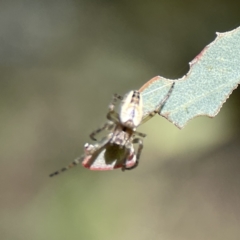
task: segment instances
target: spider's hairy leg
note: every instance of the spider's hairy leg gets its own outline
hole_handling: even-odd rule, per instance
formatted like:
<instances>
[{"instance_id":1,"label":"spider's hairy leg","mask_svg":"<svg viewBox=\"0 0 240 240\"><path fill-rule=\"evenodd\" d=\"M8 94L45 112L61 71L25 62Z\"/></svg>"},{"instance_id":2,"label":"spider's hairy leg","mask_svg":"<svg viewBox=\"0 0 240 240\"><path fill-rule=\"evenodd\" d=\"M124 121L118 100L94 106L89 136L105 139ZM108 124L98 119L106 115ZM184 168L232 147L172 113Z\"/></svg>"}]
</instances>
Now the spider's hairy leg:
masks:
<instances>
[{"instance_id":1,"label":"spider's hairy leg","mask_svg":"<svg viewBox=\"0 0 240 240\"><path fill-rule=\"evenodd\" d=\"M59 170L54 172L49 175L51 177L55 176L73 167L74 167L80 163L81 163L85 156L81 156L81 157L75 159L72 163L65 167Z\"/></svg>"},{"instance_id":2,"label":"spider's hairy leg","mask_svg":"<svg viewBox=\"0 0 240 240\"><path fill-rule=\"evenodd\" d=\"M123 98L123 97L117 94L114 94L112 102L109 105L109 110L106 117L107 117L107 119L117 124L119 122L118 118L119 120L119 116L117 112L114 111L117 100L122 100Z\"/></svg>"},{"instance_id":3,"label":"spider's hairy leg","mask_svg":"<svg viewBox=\"0 0 240 240\"><path fill-rule=\"evenodd\" d=\"M138 144L138 147L136 155L136 161L134 165L130 167L127 168L125 164L123 165L122 170L122 171L127 170L131 170L137 167L139 163L139 161L143 147L143 143L142 139L138 138L134 138L136 139L133 139L132 143L134 144Z\"/></svg>"},{"instance_id":4,"label":"spider's hairy leg","mask_svg":"<svg viewBox=\"0 0 240 240\"><path fill-rule=\"evenodd\" d=\"M109 140L111 136L111 134L110 133L107 137L103 138L104 139L100 142L93 145L91 144L86 143L84 146L85 154L78 158L77 158L71 163L67 166L59 170L54 172L49 175L51 177L55 176L69 169L74 167L80 163L82 163L87 157L91 157L92 155L93 154L105 145Z\"/></svg>"},{"instance_id":5,"label":"spider's hairy leg","mask_svg":"<svg viewBox=\"0 0 240 240\"><path fill-rule=\"evenodd\" d=\"M112 122L108 122L106 123L101 127L94 131L90 134L90 138L95 141L96 141L98 140L94 137L104 130L108 130L109 131L113 128L115 124Z\"/></svg>"},{"instance_id":6,"label":"spider's hairy leg","mask_svg":"<svg viewBox=\"0 0 240 240\"><path fill-rule=\"evenodd\" d=\"M133 146L129 140L125 145L125 149L126 147L129 151L131 158L134 157L135 154ZM122 167L121 170L124 171L125 171L126 167L127 169L126 165L129 157L129 154L125 159L123 165L122 163ZM132 150L133 148L133 152Z\"/></svg>"},{"instance_id":7,"label":"spider's hairy leg","mask_svg":"<svg viewBox=\"0 0 240 240\"><path fill-rule=\"evenodd\" d=\"M138 138L134 138L136 139L133 139L132 143L134 144L138 144L138 147L136 157L136 162L138 162L140 158L143 147L143 143L142 139Z\"/></svg>"},{"instance_id":8,"label":"spider's hairy leg","mask_svg":"<svg viewBox=\"0 0 240 240\"><path fill-rule=\"evenodd\" d=\"M154 111L149 114L149 116L150 118L154 116L154 115L158 113L160 115L161 115L161 111L167 101L171 95L175 84L175 82L173 82L167 94L166 95L161 101L159 105Z\"/></svg>"},{"instance_id":9,"label":"spider's hairy leg","mask_svg":"<svg viewBox=\"0 0 240 240\"><path fill-rule=\"evenodd\" d=\"M108 120L109 120L115 123L116 124L120 123L119 122L118 118L119 120L119 117L118 113L114 112L116 111L111 112L113 111L109 111L107 114L107 116L106 116Z\"/></svg>"},{"instance_id":10,"label":"spider's hairy leg","mask_svg":"<svg viewBox=\"0 0 240 240\"><path fill-rule=\"evenodd\" d=\"M115 94L114 93L112 101L109 105L109 111L112 112L114 111L115 106L117 102L117 100L122 100L123 98L121 95Z\"/></svg>"},{"instance_id":11,"label":"spider's hairy leg","mask_svg":"<svg viewBox=\"0 0 240 240\"><path fill-rule=\"evenodd\" d=\"M167 101L171 95L175 85L175 82L173 82L168 92L165 97L160 103L158 110L159 115L161 115L161 111Z\"/></svg>"},{"instance_id":12,"label":"spider's hairy leg","mask_svg":"<svg viewBox=\"0 0 240 240\"><path fill-rule=\"evenodd\" d=\"M139 131L134 131L134 134L132 135L137 136L143 137L143 138L147 136L145 133L137 132Z\"/></svg>"}]
</instances>

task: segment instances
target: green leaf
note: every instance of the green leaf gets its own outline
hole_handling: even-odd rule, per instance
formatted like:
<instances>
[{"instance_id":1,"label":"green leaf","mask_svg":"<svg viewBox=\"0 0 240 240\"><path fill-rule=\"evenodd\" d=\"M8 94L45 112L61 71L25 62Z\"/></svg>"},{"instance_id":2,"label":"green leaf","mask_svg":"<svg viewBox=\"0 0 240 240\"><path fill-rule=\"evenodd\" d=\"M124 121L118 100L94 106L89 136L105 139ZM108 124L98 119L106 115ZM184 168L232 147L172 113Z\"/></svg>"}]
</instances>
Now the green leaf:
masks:
<instances>
[{"instance_id":1,"label":"green leaf","mask_svg":"<svg viewBox=\"0 0 240 240\"><path fill-rule=\"evenodd\" d=\"M161 110L160 114L181 129L189 120L195 117L202 115L213 117L219 112L223 104L232 92L237 87L240 82L240 26L237 29L223 33L217 33L216 39L210 44L205 47L190 63L190 69L188 73L180 79L172 80L158 76L150 80L140 88L143 96L143 104L144 118L147 118L150 112L154 111L161 101L164 98L174 81L175 85L171 95Z\"/></svg>"}]
</instances>

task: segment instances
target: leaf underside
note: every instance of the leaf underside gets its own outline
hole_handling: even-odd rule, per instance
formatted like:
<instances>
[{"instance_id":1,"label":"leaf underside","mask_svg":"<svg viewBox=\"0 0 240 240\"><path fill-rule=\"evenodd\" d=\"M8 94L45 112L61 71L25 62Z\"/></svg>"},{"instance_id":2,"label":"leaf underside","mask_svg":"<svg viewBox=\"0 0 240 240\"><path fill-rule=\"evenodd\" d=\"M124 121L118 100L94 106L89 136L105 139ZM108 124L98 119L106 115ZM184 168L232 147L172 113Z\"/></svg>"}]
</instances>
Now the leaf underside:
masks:
<instances>
[{"instance_id":1,"label":"leaf underside","mask_svg":"<svg viewBox=\"0 0 240 240\"><path fill-rule=\"evenodd\" d=\"M184 127L189 120L195 117L202 115L213 117L218 113L223 104L232 92L237 87L240 82L240 28L224 33L217 33L216 39L202 50L200 54L195 57L190 63L190 70L186 75L179 79L171 80L158 76L150 80L140 88L143 98L143 106L144 118L146 118L150 112L154 111L166 94L174 81L175 85L171 95L163 107L160 114L178 127L180 128Z\"/></svg>"}]
</instances>

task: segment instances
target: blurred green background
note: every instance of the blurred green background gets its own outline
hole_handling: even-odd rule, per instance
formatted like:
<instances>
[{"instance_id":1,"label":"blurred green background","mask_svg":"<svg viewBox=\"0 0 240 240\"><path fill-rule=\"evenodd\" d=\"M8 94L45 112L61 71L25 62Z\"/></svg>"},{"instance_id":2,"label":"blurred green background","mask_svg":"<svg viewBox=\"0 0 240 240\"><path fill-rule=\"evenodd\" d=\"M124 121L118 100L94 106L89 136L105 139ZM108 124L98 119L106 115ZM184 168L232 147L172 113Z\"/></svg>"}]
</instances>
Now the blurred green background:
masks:
<instances>
[{"instance_id":1,"label":"blurred green background","mask_svg":"<svg viewBox=\"0 0 240 240\"><path fill-rule=\"evenodd\" d=\"M188 63L208 44L215 39L215 31L222 32L231 30L240 25L240 1L219 0L199 1L148 0L112 1L108 0L96 1L82 0L37 1L13 1L1 0L0 5L0 145L1 172L0 179L0 240L9 240L88 239L121 240L126 239L197 240L208 239L215 240L240 239L240 185L239 90L235 91L216 118L199 117L193 120L181 131L161 117L156 117L140 127L139 131L147 133L140 165L136 170L123 173L119 170L104 172L91 172L80 166L57 177L50 179L48 174L70 163L75 157L82 154L84 142L89 142L89 133L104 123L108 105L114 93L123 94L132 89L138 89L151 78L158 75L174 79L182 76L188 72Z\"/></svg>"}]
</instances>

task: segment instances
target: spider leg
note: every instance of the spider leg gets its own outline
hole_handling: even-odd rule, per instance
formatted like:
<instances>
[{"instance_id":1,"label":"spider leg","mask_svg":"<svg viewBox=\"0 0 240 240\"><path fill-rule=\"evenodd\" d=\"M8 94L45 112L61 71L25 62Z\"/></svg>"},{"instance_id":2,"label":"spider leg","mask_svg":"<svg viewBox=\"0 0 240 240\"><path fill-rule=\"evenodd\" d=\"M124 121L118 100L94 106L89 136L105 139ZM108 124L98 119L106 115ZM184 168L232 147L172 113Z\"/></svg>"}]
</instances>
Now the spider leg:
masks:
<instances>
[{"instance_id":1,"label":"spider leg","mask_svg":"<svg viewBox=\"0 0 240 240\"><path fill-rule=\"evenodd\" d=\"M173 82L167 94L166 95L161 101L158 107L151 113L150 114L151 118L152 117L157 113L159 113L159 115L161 115L161 111L169 98L171 96L175 83L176 82Z\"/></svg>"},{"instance_id":2,"label":"spider leg","mask_svg":"<svg viewBox=\"0 0 240 240\"><path fill-rule=\"evenodd\" d=\"M87 143L84 145L84 150L85 156L91 155L98 150L108 143L112 136L112 133L110 133L100 141L99 142L94 144L94 145Z\"/></svg>"},{"instance_id":3,"label":"spider leg","mask_svg":"<svg viewBox=\"0 0 240 240\"><path fill-rule=\"evenodd\" d=\"M163 98L159 104L159 105L154 111L150 112L148 116L144 118L142 122L140 123L142 124L150 119L158 113L160 115L161 115L161 111L167 101L171 95L175 84L175 82L173 82L168 92L164 98Z\"/></svg>"},{"instance_id":4,"label":"spider leg","mask_svg":"<svg viewBox=\"0 0 240 240\"><path fill-rule=\"evenodd\" d=\"M114 94L112 101L109 105L108 109L109 109L107 116L107 119L114 122L114 123L118 123L119 116L117 112L115 112L115 109L114 111L117 101L118 100L122 100L123 98L123 97L117 94Z\"/></svg>"},{"instance_id":5,"label":"spider leg","mask_svg":"<svg viewBox=\"0 0 240 240\"><path fill-rule=\"evenodd\" d=\"M138 144L138 147L136 155L136 161L134 165L130 167L127 168L125 164L123 165L122 170L122 171L127 170L131 170L137 167L139 163L139 161L143 147L143 143L142 139L138 138L134 138L136 139L133 139L132 143L134 144Z\"/></svg>"},{"instance_id":6,"label":"spider leg","mask_svg":"<svg viewBox=\"0 0 240 240\"><path fill-rule=\"evenodd\" d=\"M95 141L96 141L98 140L94 137L101 132L106 129L109 131L114 127L114 123L112 122L108 122L106 123L101 127L94 131L90 134L90 138Z\"/></svg>"},{"instance_id":7,"label":"spider leg","mask_svg":"<svg viewBox=\"0 0 240 240\"><path fill-rule=\"evenodd\" d=\"M130 142L129 140L125 145L125 147L129 150L129 154L130 152L131 154L131 156L135 154L134 150L131 143ZM128 159L129 155L128 155L124 161L124 164L123 162L121 170L124 171L127 169L126 164L126 163ZM132 149L133 149L132 154L131 152Z\"/></svg>"},{"instance_id":8,"label":"spider leg","mask_svg":"<svg viewBox=\"0 0 240 240\"><path fill-rule=\"evenodd\" d=\"M143 138L147 136L145 133L141 133L141 132L134 131L134 136L138 136L143 137Z\"/></svg>"},{"instance_id":9,"label":"spider leg","mask_svg":"<svg viewBox=\"0 0 240 240\"><path fill-rule=\"evenodd\" d=\"M98 143L93 145L91 144L86 143L84 146L84 150L85 154L77 158L71 163L68 166L64 167L61 169L50 174L49 176L52 177L57 175L68 170L69 169L74 167L83 161L88 157L95 153L98 150L104 146L109 140L111 136L111 134L110 133L107 137L103 138L103 140L102 141Z\"/></svg>"},{"instance_id":10,"label":"spider leg","mask_svg":"<svg viewBox=\"0 0 240 240\"><path fill-rule=\"evenodd\" d=\"M109 111L112 112L114 111L115 106L117 102L117 100L122 100L123 98L121 95L115 94L114 93L112 101L109 105Z\"/></svg>"},{"instance_id":11,"label":"spider leg","mask_svg":"<svg viewBox=\"0 0 240 240\"><path fill-rule=\"evenodd\" d=\"M116 124L120 121L118 120L119 118L118 113L117 113L114 111L110 111L106 114L108 115L106 116L108 120L109 120L115 123Z\"/></svg>"},{"instance_id":12,"label":"spider leg","mask_svg":"<svg viewBox=\"0 0 240 240\"><path fill-rule=\"evenodd\" d=\"M82 162L82 159L83 161L85 157L84 155L80 157L75 159L74 161L67 166L59 170L54 172L49 175L51 177L55 176L71 168L76 166L77 165Z\"/></svg>"}]
</instances>

